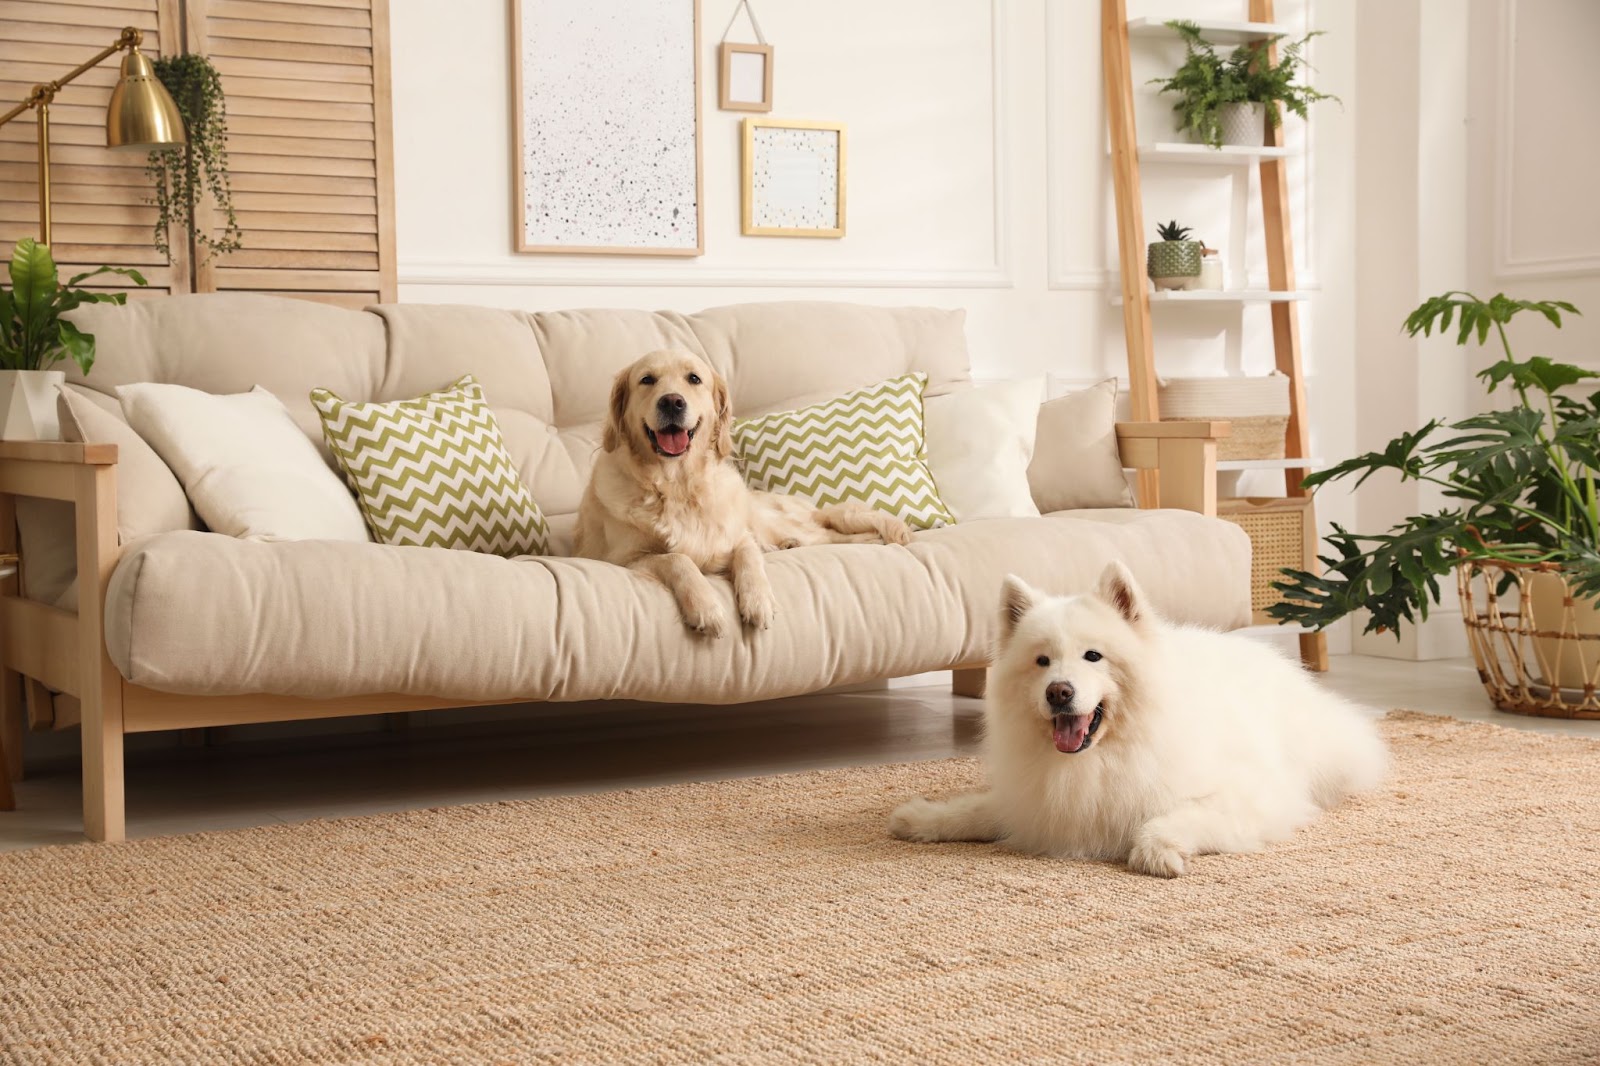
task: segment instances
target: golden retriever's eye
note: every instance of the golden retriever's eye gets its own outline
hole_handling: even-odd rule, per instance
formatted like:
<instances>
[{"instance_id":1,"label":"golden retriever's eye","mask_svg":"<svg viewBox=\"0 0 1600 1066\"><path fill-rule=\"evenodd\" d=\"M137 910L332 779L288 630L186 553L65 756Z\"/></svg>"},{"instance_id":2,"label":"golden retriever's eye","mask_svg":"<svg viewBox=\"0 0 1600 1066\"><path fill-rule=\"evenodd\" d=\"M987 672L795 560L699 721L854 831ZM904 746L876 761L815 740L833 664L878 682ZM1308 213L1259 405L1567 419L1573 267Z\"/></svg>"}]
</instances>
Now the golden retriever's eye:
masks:
<instances>
[{"instance_id":1,"label":"golden retriever's eye","mask_svg":"<svg viewBox=\"0 0 1600 1066\"><path fill-rule=\"evenodd\" d=\"M1039 655L1036 660L1037 664L1041 667L1048 667L1051 663L1051 659L1045 655Z\"/></svg>"},{"instance_id":2,"label":"golden retriever's eye","mask_svg":"<svg viewBox=\"0 0 1600 1066\"><path fill-rule=\"evenodd\" d=\"M1095 650L1089 650L1084 653L1083 658L1089 662L1098 662L1103 658L1102 654Z\"/></svg>"},{"instance_id":3,"label":"golden retriever's eye","mask_svg":"<svg viewBox=\"0 0 1600 1066\"><path fill-rule=\"evenodd\" d=\"M687 378L688 383L692 385L697 385L701 384L701 379L699 375L694 373L690 373Z\"/></svg>"},{"instance_id":4,"label":"golden retriever's eye","mask_svg":"<svg viewBox=\"0 0 1600 1066\"><path fill-rule=\"evenodd\" d=\"M656 379L654 375L647 374L640 379L640 384L643 386L650 386L656 384Z\"/></svg>"}]
</instances>

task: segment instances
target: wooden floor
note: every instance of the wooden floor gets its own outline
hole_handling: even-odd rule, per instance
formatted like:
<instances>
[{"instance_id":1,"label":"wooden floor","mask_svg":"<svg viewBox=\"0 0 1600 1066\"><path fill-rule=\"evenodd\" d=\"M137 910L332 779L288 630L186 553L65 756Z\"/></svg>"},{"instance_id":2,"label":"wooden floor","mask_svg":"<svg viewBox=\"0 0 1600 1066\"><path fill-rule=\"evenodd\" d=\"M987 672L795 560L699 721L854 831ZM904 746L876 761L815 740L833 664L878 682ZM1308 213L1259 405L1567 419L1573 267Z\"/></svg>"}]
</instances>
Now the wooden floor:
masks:
<instances>
[{"instance_id":1,"label":"wooden floor","mask_svg":"<svg viewBox=\"0 0 1600 1066\"><path fill-rule=\"evenodd\" d=\"M398 810L882 762L936 759L975 751L982 702L951 695L947 685L819 695L744 706L583 704L419 714L400 731L378 731L372 719L283 727L233 727L175 741L171 736L134 738L128 758L128 832L131 838ZM1600 722L1568 722L1503 715L1491 708L1469 662L1454 660L1418 664L1358 656L1336 656L1324 682L1348 697L1382 710L1400 707L1517 727L1600 738ZM0 813L0 851L81 841L79 786L72 737L31 737L29 777L17 787L18 810Z\"/></svg>"}]
</instances>

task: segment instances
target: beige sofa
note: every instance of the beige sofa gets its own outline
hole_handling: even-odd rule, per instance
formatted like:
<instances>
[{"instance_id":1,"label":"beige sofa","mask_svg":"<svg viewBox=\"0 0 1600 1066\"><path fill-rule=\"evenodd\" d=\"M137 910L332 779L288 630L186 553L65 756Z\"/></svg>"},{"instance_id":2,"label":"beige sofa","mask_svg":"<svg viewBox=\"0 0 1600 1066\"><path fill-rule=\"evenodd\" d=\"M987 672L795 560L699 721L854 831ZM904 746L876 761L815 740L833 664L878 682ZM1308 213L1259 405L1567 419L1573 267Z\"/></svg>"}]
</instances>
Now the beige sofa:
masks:
<instances>
[{"instance_id":1,"label":"beige sofa","mask_svg":"<svg viewBox=\"0 0 1600 1066\"><path fill-rule=\"evenodd\" d=\"M779 612L774 628L709 641L686 632L665 589L620 566L568 557L571 525L596 450L608 384L615 371L648 349L679 344L705 356L730 382L738 414L782 409L917 369L928 374L930 395L962 387L970 379L962 312L814 303L750 304L688 315L605 309L532 314L464 306L381 306L363 312L262 296L210 295L145 300L78 313L100 348L92 376L68 384L115 414L114 387L136 381L173 382L221 394L265 386L284 401L308 436L323 444L307 391L321 385L354 400L412 397L472 372L484 385L515 460L551 521L561 554L523 562L464 552L325 541L254 543L190 528L154 530L118 525L118 497L172 491L164 466L119 478L114 444L0 444L0 504L25 496L66 502L22 508L26 594L3 597L3 666L23 677L38 704L76 705L82 721L86 832L96 840L123 834L121 755L124 733L491 703L609 699L737 703L934 670L956 669L958 686L974 691L995 634L998 585L1007 571L1060 593L1086 589L1108 559L1126 561L1158 607L1176 619L1231 629L1249 622L1249 542L1235 525L1212 518L1215 440L1225 424L1119 425L1124 465L1160 471L1168 510L1122 508L976 522L920 533L909 547L839 545L775 553L767 562ZM23 715L7 675L6 727L14 734ZM66 573L44 574L43 557L67 543ZM76 514L76 540L60 525Z\"/></svg>"}]
</instances>

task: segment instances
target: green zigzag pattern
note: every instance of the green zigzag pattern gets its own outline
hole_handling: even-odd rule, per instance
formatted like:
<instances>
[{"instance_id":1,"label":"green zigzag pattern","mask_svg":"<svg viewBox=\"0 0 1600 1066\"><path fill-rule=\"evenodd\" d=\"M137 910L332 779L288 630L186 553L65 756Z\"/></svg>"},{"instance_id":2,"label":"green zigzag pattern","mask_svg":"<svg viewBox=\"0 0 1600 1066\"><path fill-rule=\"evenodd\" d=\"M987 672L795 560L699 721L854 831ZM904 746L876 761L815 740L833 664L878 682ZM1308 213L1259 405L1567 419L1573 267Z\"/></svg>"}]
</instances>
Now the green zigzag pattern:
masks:
<instances>
[{"instance_id":1,"label":"green zigzag pattern","mask_svg":"<svg viewBox=\"0 0 1600 1066\"><path fill-rule=\"evenodd\" d=\"M927 529L956 522L940 497L926 460L922 394L927 381L924 374L913 372L807 408L738 420L732 425L736 459L751 488L798 495L823 507L855 501L898 516L914 529Z\"/></svg>"},{"instance_id":2,"label":"green zigzag pattern","mask_svg":"<svg viewBox=\"0 0 1600 1066\"><path fill-rule=\"evenodd\" d=\"M382 543L469 550L509 556L548 553L549 525L518 474L480 385L469 374L447 389L414 399L381 403L349 403L324 388L313 390L310 397L320 416L325 437L356 494L373 535Z\"/></svg>"}]
</instances>

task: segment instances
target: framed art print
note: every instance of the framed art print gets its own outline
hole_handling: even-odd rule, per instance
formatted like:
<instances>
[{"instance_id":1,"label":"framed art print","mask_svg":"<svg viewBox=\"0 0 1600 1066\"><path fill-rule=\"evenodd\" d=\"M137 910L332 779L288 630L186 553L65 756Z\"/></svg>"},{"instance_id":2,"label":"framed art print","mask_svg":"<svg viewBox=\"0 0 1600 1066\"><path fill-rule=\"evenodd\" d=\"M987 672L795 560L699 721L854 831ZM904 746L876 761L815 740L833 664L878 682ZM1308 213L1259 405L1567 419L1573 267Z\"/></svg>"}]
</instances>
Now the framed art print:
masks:
<instances>
[{"instance_id":1,"label":"framed art print","mask_svg":"<svg viewBox=\"0 0 1600 1066\"><path fill-rule=\"evenodd\" d=\"M844 237L846 210L846 132L842 123L743 119L742 188L742 234L759 236Z\"/></svg>"},{"instance_id":2,"label":"framed art print","mask_svg":"<svg viewBox=\"0 0 1600 1066\"><path fill-rule=\"evenodd\" d=\"M773 49L770 45L729 42L725 41L719 45L719 109L761 112L770 112L772 108L773 62Z\"/></svg>"},{"instance_id":3,"label":"framed art print","mask_svg":"<svg viewBox=\"0 0 1600 1066\"><path fill-rule=\"evenodd\" d=\"M704 251L699 102L699 0L513 0L516 249L521 252L696 256Z\"/></svg>"}]
</instances>

